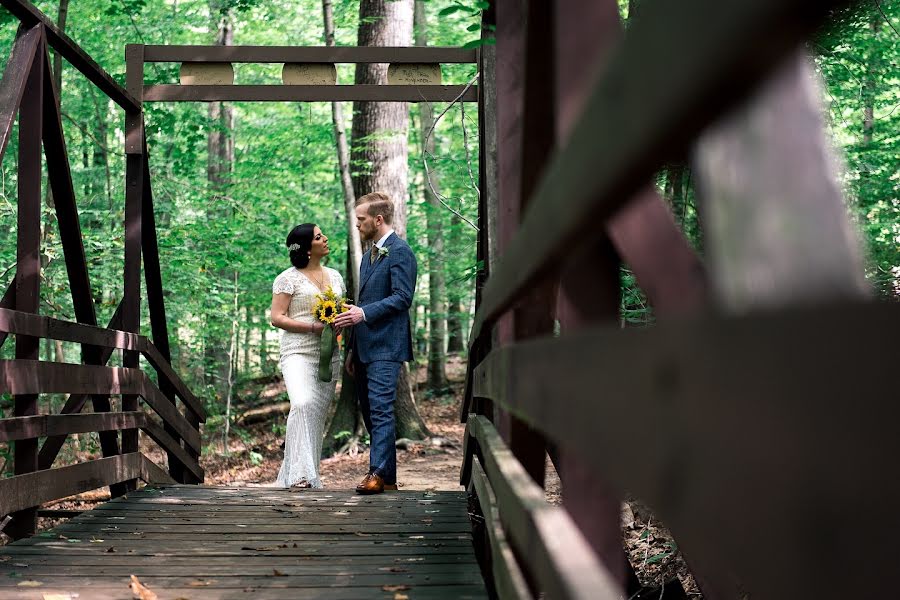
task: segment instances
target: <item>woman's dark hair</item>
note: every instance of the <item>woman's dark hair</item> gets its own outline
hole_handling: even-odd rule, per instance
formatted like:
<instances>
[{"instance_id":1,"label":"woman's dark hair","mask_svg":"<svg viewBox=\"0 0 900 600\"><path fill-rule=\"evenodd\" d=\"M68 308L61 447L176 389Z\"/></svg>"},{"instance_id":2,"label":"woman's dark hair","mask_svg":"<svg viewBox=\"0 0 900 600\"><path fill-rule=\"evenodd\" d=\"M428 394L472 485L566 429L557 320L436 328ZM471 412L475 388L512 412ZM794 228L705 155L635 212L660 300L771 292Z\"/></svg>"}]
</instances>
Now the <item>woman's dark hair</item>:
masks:
<instances>
[{"instance_id":1,"label":"woman's dark hair","mask_svg":"<svg viewBox=\"0 0 900 600\"><path fill-rule=\"evenodd\" d=\"M290 249L293 245L295 249L290 250L290 260L293 266L299 269L305 268L309 262L309 255L316 225L312 223L304 223L293 228L286 239L286 244Z\"/></svg>"}]
</instances>

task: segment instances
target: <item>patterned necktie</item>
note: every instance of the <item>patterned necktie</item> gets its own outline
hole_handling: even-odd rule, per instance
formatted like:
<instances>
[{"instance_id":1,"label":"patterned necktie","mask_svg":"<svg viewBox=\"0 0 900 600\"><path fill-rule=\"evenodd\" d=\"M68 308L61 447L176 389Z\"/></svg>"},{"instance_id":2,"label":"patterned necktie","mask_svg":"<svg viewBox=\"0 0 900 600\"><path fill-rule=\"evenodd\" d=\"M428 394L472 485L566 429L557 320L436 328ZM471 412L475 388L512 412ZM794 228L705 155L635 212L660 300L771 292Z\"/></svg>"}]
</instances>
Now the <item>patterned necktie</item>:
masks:
<instances>
[{"instance_id":1,"label":"patterned necktie","mask_svg":"<svg viewBox=\"0 0 900 600\"><path fill-rule=\"evenodd\" d=\"M379 250L377 246L373 245L373 246L370 253L370 264L374 264L375 261L378 255L378 250Z\"/></svg>"}]
</instances>

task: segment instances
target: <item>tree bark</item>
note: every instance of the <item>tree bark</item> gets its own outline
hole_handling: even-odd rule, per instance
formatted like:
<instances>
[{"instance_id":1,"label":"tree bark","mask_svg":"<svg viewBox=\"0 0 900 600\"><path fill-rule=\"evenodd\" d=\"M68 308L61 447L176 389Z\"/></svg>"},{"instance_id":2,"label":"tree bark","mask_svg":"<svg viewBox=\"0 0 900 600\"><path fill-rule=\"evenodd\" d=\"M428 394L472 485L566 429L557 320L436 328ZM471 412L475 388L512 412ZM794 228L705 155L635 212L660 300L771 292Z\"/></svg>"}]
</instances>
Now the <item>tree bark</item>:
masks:
<instances>
[{"instance_id":1,"label":"tree bark","mask_svg":"<svg viewBox=\"0 0 900 600\"><path fill-rule=\"evenodd\" d=\"M350 151L345 129L343 106L341 102L332 102L332 113L339 169L344 197L344 210L346 215L348 230L348 254L347 289L357 299L359 292L359 271L362 254L362 250L359 232L356 227L355 206L355 197L350 167ZM326 46L335 46L333 8L331 0L322 0Z\"/></svg>"},{"instance_id":2,"label":"tree bark","mask_svg":"<svg viewBox=\"0 0 900 600\"><path fill-rule=\"evenodd\" d=\"M208 109L210 128L208 136L207 174L212 197L206 213L211 222L230 217L230 211L222 209L223 199L226 195L234 160L233 130L234 122L233 108L225 102L210 102ZM227 349L230 332L230 323L226 317L213 311L207 318L208 329L205 342L205 354L207 366L207 382L217 391L220 398L227 397L230 359ZM215 32L215 44L222 46L233 45L234 28L231 13L216 0L211 0L209 4L211 33ZM222 270L215 273L216 277L230 280L235 276L233 272ZM226 286L223 280L222 289Z\"/></svg>"},{"instance_id":3,"label":"tree bark","mask_svg":"<svg viewBox=\"0 0 900 600\"><path fill-rule=\"evenodd\" d=\"M433 190L439 190L439 181L437 172L423 174L426 179L423 189L424 195L429 208L426 212L427 218L427 235L429 250L428 270L429 276L429 325L427 379L427 385L430 390L437 391L446 389L448 384L445 367L447 358L445 347L445 340L447 333L447 319L446 284L444 272L444 249L441 205ZM434 154L435 145L433 136L425 138L435 122L431 104L423 101L419 106L422 153ZM416 0L414 12L415 46L428 46L425 4L424 0Z\"/></svg>"},{"instance_id":4,"label":"tree bark","mask_svg":"<svg viewBox=\"0 0 900 600\"><path fill-rule=\"evenodd\" d=\"M354 191L357 197L373 191L383 191L393 199L395 206L393 229L400 238L406 239L408 191L408 152L407 135L409 110L406 103L359 102L354 104L351 163L361 168L353 174ZM358 46L409 46L412 41L413 15L413 0L360 0ZM430 434L416 407L408 365L401 369L395 406L395 415L398 438L423 439ZM357 64L355 84L387 84L387 64Z\"/></svg>"}]
</instances>

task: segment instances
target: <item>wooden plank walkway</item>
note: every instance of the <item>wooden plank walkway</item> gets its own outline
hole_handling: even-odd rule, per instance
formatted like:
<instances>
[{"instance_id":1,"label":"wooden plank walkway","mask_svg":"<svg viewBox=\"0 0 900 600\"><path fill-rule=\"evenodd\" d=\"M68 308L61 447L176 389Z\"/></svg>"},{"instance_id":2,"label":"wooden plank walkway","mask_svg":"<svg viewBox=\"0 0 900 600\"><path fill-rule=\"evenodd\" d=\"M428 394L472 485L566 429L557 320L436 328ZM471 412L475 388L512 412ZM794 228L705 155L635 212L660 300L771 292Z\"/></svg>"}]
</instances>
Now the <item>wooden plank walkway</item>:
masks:
<instances>
[{"instance_id":1,"label":"wooden plank walkway","mask_svg":"<svg viewBox=\"0 0 900 600\"><path fill-rule=\"evenodd\" d=\"M296 490L176 485L150 486L90 510L56 528L0 548L0 598L38 599L51 598L131 599L131 574L163 600L180 598L198 600L213 598L344 599L383 598L393 600L488 598L474 552L465 492L392 491L378 496L360 496L349 490Z\"/></svg>"}]
</instances>

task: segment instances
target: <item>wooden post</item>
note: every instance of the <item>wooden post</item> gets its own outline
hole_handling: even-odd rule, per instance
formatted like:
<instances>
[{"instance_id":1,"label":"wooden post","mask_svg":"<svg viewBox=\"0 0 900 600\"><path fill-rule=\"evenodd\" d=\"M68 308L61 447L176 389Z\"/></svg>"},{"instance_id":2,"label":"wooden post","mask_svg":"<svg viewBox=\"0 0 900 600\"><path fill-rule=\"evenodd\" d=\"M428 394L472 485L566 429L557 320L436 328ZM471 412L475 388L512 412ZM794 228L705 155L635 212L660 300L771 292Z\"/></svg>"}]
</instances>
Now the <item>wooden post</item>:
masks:
<instances>
[{"instance_id":1,"label":"wooden post","mask_svg":"<svg viewBox=\"0 0 900 600\"><path fill-rule=\"evenodd\" d=\"M19 154L17 236L17 270L15 280L16 311L39 313L40 279L40 249L42 182L42 169L41 152L44 73L45 62L39 58L47 52L43 29L41 27L40 40L36 49L37 55L32 61L19 111ZM19 475L36 471L38 464L38 438L16 440L14 456L14 474ZM15 513L5 531L13 538L27 537L36 531L36 507ZM15 359L39 360L39 338L16 335ZM14 416L19 417L38 415L38 394L23 394L14 397Z\"/></svg>"},{"instance_id":2,"label":"wooden post","mask_svg":"<svg viewBox=\"0 0 900 600\"><path fill-rule=\"evenodd\" d=\"M126 133L125 248L122 323L124 331L140 333L140 298L143 200L144 190L144 165L142 115L140 111L126 111ZM127 45L126 50L126 86L132 97L143 88L143 46ZM122 453L138 452L138 429L122 431ZM123 367L139 368L139 352L125 351L123 355ZM138 410L138 397L133 395L123 395L122 410L127 411ZM130 490L137 486L135 479L127 483Z\"/></svg>"}]
</instances>

